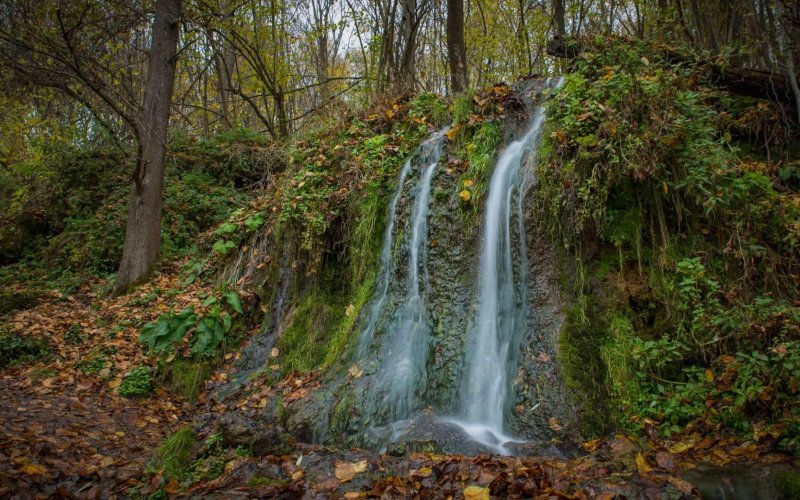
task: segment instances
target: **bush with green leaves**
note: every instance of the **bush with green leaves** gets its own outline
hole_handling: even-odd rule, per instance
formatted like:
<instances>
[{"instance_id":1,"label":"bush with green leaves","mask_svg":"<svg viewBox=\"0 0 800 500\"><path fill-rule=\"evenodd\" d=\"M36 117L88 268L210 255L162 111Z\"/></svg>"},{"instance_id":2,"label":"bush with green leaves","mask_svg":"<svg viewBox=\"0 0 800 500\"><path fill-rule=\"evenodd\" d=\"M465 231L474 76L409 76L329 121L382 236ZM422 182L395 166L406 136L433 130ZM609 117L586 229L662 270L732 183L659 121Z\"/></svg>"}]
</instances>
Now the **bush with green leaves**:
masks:
<instances>
[{"instance_id":1,"label":"bush with green leaves","mask_svg":"<svg viewBox=\"0 0 800 500\"><path fill-rule=\"evenodd\" d=\"M195 314L193 306L176 313L170 313L163 315L157 320L144 326L139 334L139 341L147 346L151 354L162 355L174 351L190 331L191 335L188 340L189 356L195 358L212 355L224 342L233 325L233 318L231 311L240 314L244 314L238 292L231 290L222 293L222 301L214 296L207 298L203 305L210 306L209 312L202 316Z\"/></svg>"},{"instance_id":2,"label":"bush with green leaves","mask_svg":"<svg viewBox=\"0 0 800 500\"><path fill-rule=\"evenodd\" d=\"M80 147L51 145L49 150L38 159L12 165L2 171L3 188L0 195L0 264L12 263L26 256L45 273L71 271L97 273L108 273L116 270L122 251L133 155L115 146ZM264 177L267 172L284 168L285 161L280 150L269 146L256 134L242 131L200 142L171 138L164 190L164 212L162 232L162 256L168 259L194 252L198 245L197 236L226 218L232 206L242 205L247 197L243 188Z\"/></svg>"},{"instance_id":3,"label":"bush with green leaves","mask_svg":"<svg viewBox=\"0 0 800 500\"><path fill-rule=\"evenodd\" d=\"M664 53L643 43L601 39L579 57L550 104L539 164L538 205L542 219L577 264L573 285L573 311L561 339L566 362L580 363L581 370L564 368L578 379L574 387L591 387L593 397L603 401L613 416L610 427L635 428L646 417L661 423L664 433L675 433L691 422L707 422L746 436L756 423L783 426L784 415L796 415L796 377L792 352L800 335L800 291L792 278L800 267L800 206L795 186L782 165L794 165L791 150L770 151L786 159L775 163L751 144L737 142L730 118L731 98L706 81L701 63L674 64ZM591 373L600 384L585 383L579 372ZM580 356L572 356L571 342L581 345ZM761 104L748 101L742 106L760 109Z\"/></svg>"},{"instance_id":4,"label":"bush with green leaves","mask_svg":"<svg viewBox=\"0 0 800 500\"><path fill-rule=\"evenodd\" d=\"M151 375L151 371L150 367L144 366L139 366L130 370L123 378L118 390L120 395L128 397L133 397L146 396L152 392Z\"/></svg>"}]
</instances>

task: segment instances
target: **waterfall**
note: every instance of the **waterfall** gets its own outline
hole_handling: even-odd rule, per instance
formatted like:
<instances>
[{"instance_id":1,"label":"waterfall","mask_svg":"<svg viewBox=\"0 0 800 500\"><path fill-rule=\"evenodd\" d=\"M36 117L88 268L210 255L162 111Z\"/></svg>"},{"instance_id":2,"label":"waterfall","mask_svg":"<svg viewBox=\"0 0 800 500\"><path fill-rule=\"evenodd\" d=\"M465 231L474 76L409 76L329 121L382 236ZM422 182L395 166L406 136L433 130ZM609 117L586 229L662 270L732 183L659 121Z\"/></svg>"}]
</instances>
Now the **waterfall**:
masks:
<instances>
[{"instance_id":1,"label":"waterfall","mask_svg":"<svg viewBox=\"0 0 800 500\"><path fill-rule=\"evenodd\" d=\"M357 354L358 360L364 356L374 335L375 329L383 311L388 291L390 277L393 271L392 258L392 251L394 239L393 234L396 218L397 204L402 193L406 178L411 169L412 163L410 158L404 162L400 173L396 190L389 204L389 210L387 222L384 234L379 264L379 270L374 297L370 305L365 328L361 332Z\"/></svg>"},{"instance_id":2,"label":"waterfall","mask_svg":"<svg viewBox=\"0 0 800 500\"><path fill-rule=\"evenodd\" d=\"M465 374L460 401L460 425L477 441L504 452L502 444L510 439L504 435L504 417L507 407L507 397L514 374L518 352L519 334L525 329L527 257L524 229L520 168L527 154L536 148L544 123L544 107L540 105L535 111L531 126L520 139L509 144L498 160L491 178L486 204L481 249L477 321L469 338L466 356ZM513 237L518 238L516 269ZM516 214L512 214L512 198L517 195ZM517 219L516 235L512 229L512 219L515 215Z\"/></svg>"},{"instance_id":3,"label":"waterfall","mask_svg":"<svg viewBox=\"0 0 800 500\"><path fill-rule=\"evenodd\" d=\"M426 310L428 287L427 256L428 242L428 213L432 179L443 148L445 129L433 134L419 149L414 158L407 161L401 170L397 189L389 204L389 218L384 236L377 287L359 343L358 358L363 359L382 319L386 316L388 293L394 271L392 253L394 246L394 231L398 201L403 191L405 180L414 165L418 165L421 170L414 198L407 240L407 256L405 288L396 308L391 314L382 329L388 336L380 356L381 368L380 378L376 385L376 392L383 400L382 406L388 409L390 417L394 419L405 418L418 407L419 392L424 391L427 381L426 365L430 339Z\"/></svg>"}]
</instances>

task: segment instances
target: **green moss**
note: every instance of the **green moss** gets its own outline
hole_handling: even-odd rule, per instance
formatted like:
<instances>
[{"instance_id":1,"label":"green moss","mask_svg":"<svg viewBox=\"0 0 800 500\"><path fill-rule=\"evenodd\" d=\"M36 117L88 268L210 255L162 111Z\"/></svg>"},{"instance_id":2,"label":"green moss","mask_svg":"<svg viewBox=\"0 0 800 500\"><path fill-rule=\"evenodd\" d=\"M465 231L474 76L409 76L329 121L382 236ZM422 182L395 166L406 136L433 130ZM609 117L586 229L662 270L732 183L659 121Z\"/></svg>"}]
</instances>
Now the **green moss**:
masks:
<instances>
[{"instance_id":1,"label":"green moss","mask_svg":"<svg viewBox=\"0 0 800 500\"><path fill-rule=\"evenodd\" d=\"M145 366L140 366L134 368L125 375L119 387L119 395L132 397L145 396L152 392L151 377L151 371L149 367Z\"/></svg>"},{"instance_id":2,"label":"green moss","mask_svg":"<svg viewBox=\"0 0 800 500\"><path fill-rule=\"evenodd\" d=\"M432 93L423 92L412 99L409 104L410 109L409 114L414 118L421 120L425 120L437 126L441 126L450 121L450 115L446 104L442 97Z\"/></svg>"},{"instance_id":3,"label":"green moss","mask_svg":"<svg viewBox=\"0 0 800 500\"><path fill-rule=\"evenodd\" d=\"M169 436L156 450L148 468L151 470L163 472L165 477L181 480L187 477L191 471L192 457L192 451L198 441L190 426L186 426Z\"/></svg>"},{"instance_id":4,"label":"green moss","mask_svg":"<svg viewBox=\"0 0 800 500\"><path fill-rule=\"evenodd\" d=\"M168 389L180 395L190 402L194 402L202 389L206 381L213 373L215 362L212 360L193 360L176 358L170 361L160 360L157 372L160 380Z\"/></svg>"},{"instance_id":5,"label":"green moss","mask_svg":"<svg viewBox=\"0 0 800 500\"><path fill-rule=\"evenodd\" d=\"M351 386L347 386L343 389L344 393L339 398L330 415L330 429L334 435L345 435L347 429L347 425L350 420L351 412L356 401L354 392Z\"/></svg>"},{"instance_id":6,"label":"green moss","mask_svg":"<svg viewBox=\"0 0 800 500\"><path fill-rule=\"evenodd\" d=\"M293 313L291 326L289 326L279 340L279 349L283 356L282 369L283 373L299 372L306 373L320 368L326 355L326 347L334 329L345 313L345 306L340 299L316 288L306 293Z\"/></svg>"},{"instance_id":7,"label":"green moss","mask_svg":"<svg viewBox=\"0 0 800 500\"><path fill-rule=\"evenodd\" d=\"M778 493L781 499L793 499L800 498L800 473L793 470L786 470L777 473L775 479L775 485Z\"/></svg>"},{"instance_id":8,"label":"green moss","mask_svg":"<svg viewBox=\"0 0 800 500\"><path fill-rule=\"evenodd\" d=\"M606 336L599 348L599 352L605 368L607 391L615 402L611 409L616 425L623 427L627 424L627 417L632 414L637 414L639 402L643 399L642 391L638 383L638 375L631 356L635 334L628 318L618 312L614 312L609 322Z\"/></svg>"},{"instance_id":9,"label":"green moss","mask_svg":"<svg viewBox=\"0 0 800 500\"><path fill-rule=\"evenodd\" d=\"M584 320L586 312L581 309L586 305L574 305L567 309L559 338L559 361L566 384L574 396L575 401L580 403L580 422L585 437L597 437L605 434L612 428L607 414L608 396L607 386L603 382L606 377L606 370L598 349L602 339L602 326L592 318Z\"/></svg>"},{"instance_id":10,"label":"green moss","mask_svg":"<svg viewBox=\"0 0 800 500\"><path fill-rule=\"evenodd\" d=\"M474 212L478 214L490 180L493 164L497 156L497 151L503 139L502 129L499 123L495 121L484 122L465 145L463 150L465 154L468 165L466 170L462 176L460 190L465 188L465 181L472 181L473 185L468 188L471 193L471 202Z\"/></svg>"}]
</instances>

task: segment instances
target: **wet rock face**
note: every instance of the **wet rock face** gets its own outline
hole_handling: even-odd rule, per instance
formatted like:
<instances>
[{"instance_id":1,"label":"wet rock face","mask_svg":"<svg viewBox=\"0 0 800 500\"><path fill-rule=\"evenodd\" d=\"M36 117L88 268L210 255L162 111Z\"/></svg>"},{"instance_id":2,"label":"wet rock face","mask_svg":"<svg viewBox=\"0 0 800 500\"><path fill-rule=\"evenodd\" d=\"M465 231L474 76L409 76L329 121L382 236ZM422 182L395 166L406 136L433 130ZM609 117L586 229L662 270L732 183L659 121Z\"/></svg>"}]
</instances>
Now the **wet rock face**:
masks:
<instances>
[{"instance_id":1,"label":"wet rock face","mask_svg":"<svg viewBox=\"0 0 800 500\"><path fill-rule=\"evenodd\" d=\"M261 456L272 455L282 455L290 453L296 443L293 437L289 434L273 419L254 419L236 412L231 412L222 416L218 422L218 430L222 435L225 444L229 446L242 446L250 450L253 454Z\"/></svg>"},{"instance_id":2,"label":"wet rock face","mask_svg":"<svg viewBox=\"0 0 800 500\"><path fill-rule=\"evenodd\" d=\"M557 349L558 341L563 321L563 300L560 294L558 259L555 249L545 229L536 219L533 208L534 186L527 193L526 235L529 261L527 327L520 344L520 352L516 376L513 385L513 400L507 414L508 423L513 434L541 439L563 438L577 440L574 407L563 379Z\"/></svg>"},{"instance_id":3,"label":"wet rock face","mask_svg":"<svg viewBox=\"0 0 800 500\"><path fill-rule=\"evenodd\" d=\"M459 426L440 419L426 412L418 415L414 419L404 423L400 428L396 428L395 435L387 448L387 453L396 456L417 452L473 455L498 453L494 449L476 442Z\"/></svg>"},{"instance_id":4,"label":"wet rock face","mask_svg":"<svg viewBox=\"0 0 800 500\"><path fill-rule=\"evenodd\" d=\"M458 197L460 172L443 169L436 181L437 190L443 194L431 204L430 230L431 247L429 251L428 269L430 274L429 317L432 333L432 351L429 361L429 402L438 412L453 413L458 400L458 393L464 368L464 355L467 343L467 334L472 329L475 313L475 289L477 281L480 241L480 228L470 224L465 220L471 207L463 208L459 205Z\"/></svg>"},{"instance_id":5,"label":"wet rock face","mask_svg":"<svg viewBox=\"0 0 800 500\"><path fill-rule=\"evenodd\" d=\"M435 415L457 415L465 368L465 353L476 317L483 213L470 222L472 208L459 200L461 171L450 168L446 149L433 176L429 207L427 261L428 284L426 314L430 336L425 380L415 390L420 406ZM560 374L556 349L562 318L556 255L552 243L533 212L536 163L530 159L523 167L526 190L521 201L525 209L524 230L520 232L517 219L512 221L516 242L523 231L527 248L528 272L526 276L527 291L524 297L526 323L517 336L519 353L506 408L506 433L520 439L543 443L572 435L574 413ZM389 336L400 332L387 332L380 323L367 353L358 363L363 375L356 378L348 377L344 370L326 375L330 378L319 392L287 406L282 422L289 433L301 441L406 453L425 450L472 454L497 452L473 441L459 426L444 422L424 413L415 417L412 424L398 437L388 410L394 403L374 388L383 385L381 366ZM394 247L392 254L394 265L385 305L387 311L395 311L403 306L409 246L407 239L414 202L414 187L422 173L416 169L409 174L404 191L398 199ZM254 342L256 358L264 358L283 325L265 329L264 343ZM529 444L507 448L514 454L527 455L534 450L555 456L566 455L561 449ZM509 119L506 125L507 140L515 139L526 126L526 119ZM539 83L530 83L523 93L532 110L541 90ZM228 425L230 434L245 442L249 427ZM356 341L365 321L361 317L351 335ZM521 266L522 252L514 250L514 268ZM256 440L259 444L270 440L260 434Z\"/></svg>"}]
</instances>

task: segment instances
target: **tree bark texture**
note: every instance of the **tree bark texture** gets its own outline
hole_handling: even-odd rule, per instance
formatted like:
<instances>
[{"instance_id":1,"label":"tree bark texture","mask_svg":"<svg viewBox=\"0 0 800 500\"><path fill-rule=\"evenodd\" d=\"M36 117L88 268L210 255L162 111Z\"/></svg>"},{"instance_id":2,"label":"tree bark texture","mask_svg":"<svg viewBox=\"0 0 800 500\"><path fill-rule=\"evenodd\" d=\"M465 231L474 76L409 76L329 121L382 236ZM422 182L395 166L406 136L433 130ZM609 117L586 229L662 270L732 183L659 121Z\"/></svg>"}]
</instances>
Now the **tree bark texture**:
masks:
<instances>
[{"instance_id":1,"label":"tree bark texture","mask_svg":"<svg viewBox=\"0 0 800 500\"><path fill-rule=\"evenodd\" d=\"M447 0L447 15L446 32L448 55L450 69L451 83L451 92L456 93L462 92L468 88L466 57L466 49L464 37L464 15L463 0Z\"/></svg>"},{"instance_id":2,"label":"tree bark texture","mask_svg":"<svg viewBox=\"0 0 800 500\"><path fill-rule=\"evenodd\" d=\"M148 71L141 114L138 127L139 143L136 168L134 173L132 190L128 207L128 216L124 246L114 291L115 294L125 293L129 288L149 276L156 266L160 255L162 204L167 132L176 68L176 54L179 36L181 0L156 0Z\"/></svg>"}]
</instances>

